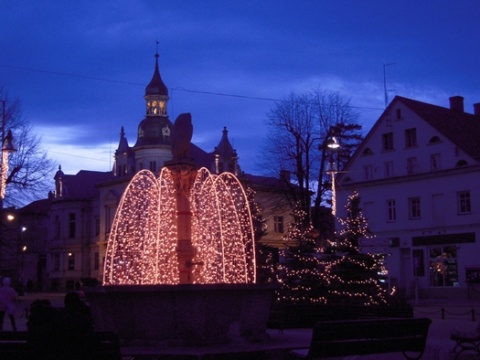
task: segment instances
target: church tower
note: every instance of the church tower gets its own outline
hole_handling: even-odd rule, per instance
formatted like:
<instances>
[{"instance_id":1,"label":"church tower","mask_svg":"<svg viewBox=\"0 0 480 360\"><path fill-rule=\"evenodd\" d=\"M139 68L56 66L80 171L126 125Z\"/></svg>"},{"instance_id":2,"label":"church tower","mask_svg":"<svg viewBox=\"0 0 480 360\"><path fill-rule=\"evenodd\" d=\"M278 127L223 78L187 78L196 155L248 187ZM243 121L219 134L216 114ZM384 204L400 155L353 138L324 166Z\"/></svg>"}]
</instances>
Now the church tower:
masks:
<instances>
[{"instance_id":1,"label":"church tower","mask_svg":"<svg viewBox=\"0 0 480 360\"><path fill-rule=\"evenodd\" d=\"M240 168L238 164L238 156L236 150L232 146L228 138L228 131L226 127L224 127L221 140L213 152L214 158L213 171L216 175L222 173L226 171L230 172L238 176L241 172Z\"/></svg>"},{"instance_id":2,"label":"church tower","mask_svg":"<svg viewBox=\"0 0 480 360\"><path fill-rule=\"evenodd\" d=\"M137 140L133 148L135 163L135 172L144 169L148 169L157 174L165 162L172 159L170 137L172 127L172 123L168 117L167 109L169 97L168 90L163 81L160 75L158 61L159 57L158 52L155 55L155 68L153 76L150 82L145 89L146 116L140 123L138 127Z\"/></svg>"}]
</instances>

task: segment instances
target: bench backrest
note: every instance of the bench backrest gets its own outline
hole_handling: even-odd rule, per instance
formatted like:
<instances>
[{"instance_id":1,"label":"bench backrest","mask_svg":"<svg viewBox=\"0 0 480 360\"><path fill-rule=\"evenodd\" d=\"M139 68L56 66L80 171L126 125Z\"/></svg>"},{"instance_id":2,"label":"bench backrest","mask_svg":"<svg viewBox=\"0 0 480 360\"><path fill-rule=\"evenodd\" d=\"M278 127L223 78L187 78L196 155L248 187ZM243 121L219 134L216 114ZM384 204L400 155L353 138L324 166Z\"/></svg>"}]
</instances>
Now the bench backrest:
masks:
<instances>
[{"instance_id":1,"label":"bench backrest","mask_svg":"<svg viewBox=\"0 0 480 360\"><path fill-rule=\"evenodd\" d=\"M308 357L313 358L324 356L339 356L368 354L407 351L423 352L425 345L429 326L432 320L425 318L405 319L376 319L360 320L338 321L328 321L318 322L314 327Z\"/></svg>"},{"instance_id":2,"label":"bench backrest","mask_svg":"<svg viewBox=\"0 0 480 360\"><path fill-rule=\"evenodd\" d=\"M13 359L28 359L31 353L59 354L63 352L67 352L71 350L70 348L73 343L79 347L82 351L88 350L90 354L95 354L95 358L106 360L117 360L121 359L119 339L116 333L108 331L96 331L92 333L73 337L67 336L63 336L53 339L32 336L32 334L26 331L4 331L0 333L0 359L4 360ZM84 349L85 345L89 348Z\"/></svg>"}]
</instances>

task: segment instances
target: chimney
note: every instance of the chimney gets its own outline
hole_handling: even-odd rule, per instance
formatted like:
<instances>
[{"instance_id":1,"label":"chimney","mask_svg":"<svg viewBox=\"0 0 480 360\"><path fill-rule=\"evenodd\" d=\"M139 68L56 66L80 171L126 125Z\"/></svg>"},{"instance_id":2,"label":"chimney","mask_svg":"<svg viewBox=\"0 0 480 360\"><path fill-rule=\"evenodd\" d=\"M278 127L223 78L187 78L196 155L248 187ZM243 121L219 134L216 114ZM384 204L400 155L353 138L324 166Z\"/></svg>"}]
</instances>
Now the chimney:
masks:
<instances>
[{"instance_id":1,"label":"chimney","mask_svg":"<svg viewBox=\"0 0 480 360\"><path fill-rule=\"evenodd\" d=\"M450 109L454 111L460 112L464 112L464 98L461 96L453 96L449 98L450 102Z\"/></svg>"},{"instance_id":2,"label":"chimney","mask_svg":"<svg viewBox=\"0 0 480 360\"><path fill-rule=\"evenodd\" d=\"M280 173L280 179L286 182L286 183L290 183L291 179L291 172L287 170L281 170Z\"/></svg>"},{"instance_id":3,"label":"chimney","mask_svg":"<svg viewBox=\"0 0 480 360\"><path fill-rule=\"evenodd\" d=\"M474 111L474 115L480 115L480 103L475 103L474 105L473 103Z\"/></svg>"}]
</instances>

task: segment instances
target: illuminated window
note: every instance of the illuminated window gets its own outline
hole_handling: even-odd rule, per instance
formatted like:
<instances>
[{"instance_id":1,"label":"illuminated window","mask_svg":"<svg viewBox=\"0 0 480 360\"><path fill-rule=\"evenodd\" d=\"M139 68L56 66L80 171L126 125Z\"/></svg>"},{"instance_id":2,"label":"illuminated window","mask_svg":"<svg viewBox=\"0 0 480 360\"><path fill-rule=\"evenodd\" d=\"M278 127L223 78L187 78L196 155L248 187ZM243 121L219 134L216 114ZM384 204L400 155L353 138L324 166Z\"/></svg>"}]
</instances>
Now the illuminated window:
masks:
<instances>
[{"instance_id":1,"label":"illuminated window","mask_svg":"<svg viewBox=\"0 0 480 360\"><path fill-rule=\"evenodd\" d=\"M408 201L409 219L418 219L421 217L420 198L421 197L413 197L408 199Z\"/></svg>"},{"instance_id":2,"label":"illuminated window","mask_svg":"<svg viewBox=\"0 0 480 360\"><path fill-rule=\"evenodd\" d=\"M471 213L471 208L470 191L462 191L457 193L457 210L459 214L464 214Z\"/></svg>"},{"instance_id":3,"label":"illuminated window","mask_svg":"<svg viewBox=\"0 0 480 360\"><path fill-rule=\"evenodd\" d=\"M430 286L451 287L459 285L458 276L457 251L456 246L437 246L429 249L430 257L430 263L429 267L430 275Z\"/></svg>"},{"instance_id":4,"label":"illuminated window","mask_svg":"<svg viewBox=\"0 0 480 360\"><path fill-rule=\"evenodd\" d=\"M279 233L283 233L284 231L284 221L283 216L274 216L274 232Z\"/></svg>"}]
</instances>

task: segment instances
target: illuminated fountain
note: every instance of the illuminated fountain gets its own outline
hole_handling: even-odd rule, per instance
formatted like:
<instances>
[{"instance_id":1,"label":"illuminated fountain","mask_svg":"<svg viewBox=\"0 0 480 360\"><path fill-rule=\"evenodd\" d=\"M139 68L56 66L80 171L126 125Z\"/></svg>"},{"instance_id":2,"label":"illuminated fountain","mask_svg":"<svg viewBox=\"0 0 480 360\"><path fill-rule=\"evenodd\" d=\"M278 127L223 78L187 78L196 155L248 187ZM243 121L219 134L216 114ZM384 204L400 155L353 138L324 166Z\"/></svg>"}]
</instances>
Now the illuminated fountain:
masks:
<instances>
[{"instance_id":1,"label":"illuminated fountain","mask_svg":"<svg viewBox=\"0 0 480 360\"><path fill-rule=\"evenodd\" d=\"M96 320L97 329L115 330L126 343L158 344L165 341L182 345L224 343L236 339L259 340L264 337L273 293L271 288L255 284L255 258L253 230L247 197L239 180L231 172L213 176L206 168L198 170L188 156L191 133L191 114L182 114L177 118L173 130L172 148L173 160L162 169L158 177L148 170L142 170L134 176L123 195L113 222L106 252L103 287L86 293Z\"/></svg>"},{"instance_id":2,"label":"illuminated fountain","mask_svg":"<svg viewBox=\"0 0 480 360\"><path fill-rule=\"evenodd\" d=\"M186 284L253 283L255 279L253 233L247 198L237 178L231 172L213 176L205 167L197 171L189 169L186 165L163 168L158 179L148 170L141 170L131 181L124 194L114 220L107 250L104 278L104 285ZM176 209L176 204L183 209Z\"/></svg>"}]
</instances>

